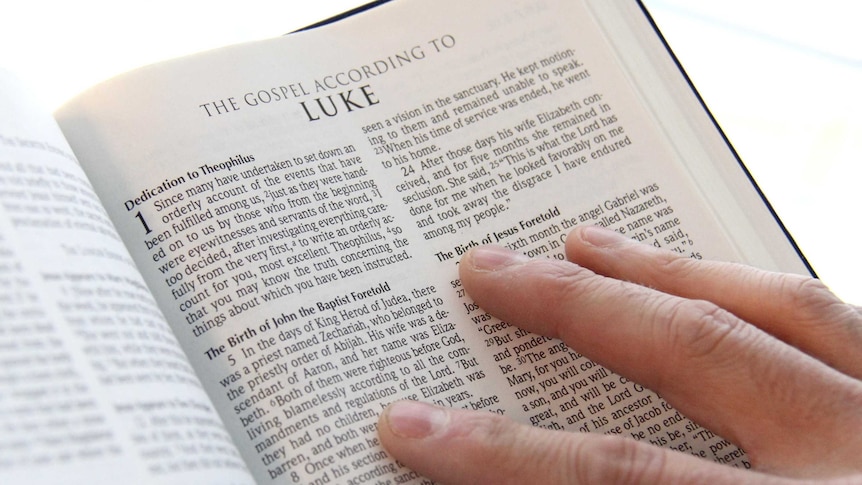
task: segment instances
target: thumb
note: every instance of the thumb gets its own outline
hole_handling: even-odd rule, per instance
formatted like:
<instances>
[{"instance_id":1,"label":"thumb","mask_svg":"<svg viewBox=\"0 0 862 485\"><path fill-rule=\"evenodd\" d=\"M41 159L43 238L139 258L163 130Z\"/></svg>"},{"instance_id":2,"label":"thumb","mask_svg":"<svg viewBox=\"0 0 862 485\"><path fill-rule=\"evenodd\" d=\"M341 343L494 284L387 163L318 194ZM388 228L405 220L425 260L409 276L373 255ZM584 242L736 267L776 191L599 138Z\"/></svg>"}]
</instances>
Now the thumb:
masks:
<instances>
[{"instance_id":1,"label":"thumb","mask_svg":"<svg viewBox=\"0 0 862 485\"><path fill-rule=\"evenodd\" d=\"M736 485L755 478L761 483L780 482L778 478L756 475L702 460L691 456L620 437L553 431L530 427L489 412L475 412L438 407L414 401L399 401L388 406L380 416L378 427L381 442L393 457L429 478L446 484L473 483L611 484L620 483L732 483Z\"/></svg>"}]
</instances>

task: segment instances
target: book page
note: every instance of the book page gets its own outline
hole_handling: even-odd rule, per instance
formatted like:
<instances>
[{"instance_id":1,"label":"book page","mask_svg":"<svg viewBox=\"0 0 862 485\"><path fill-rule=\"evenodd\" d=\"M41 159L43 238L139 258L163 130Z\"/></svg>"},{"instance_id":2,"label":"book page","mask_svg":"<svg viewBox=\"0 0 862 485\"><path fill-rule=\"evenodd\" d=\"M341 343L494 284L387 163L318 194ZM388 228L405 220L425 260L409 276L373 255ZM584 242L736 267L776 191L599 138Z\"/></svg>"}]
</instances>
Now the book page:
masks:
<instances>
[{"instance_id":1,"label":"book page","mask_svg":"<svg viewBox=\"0 0 862 485\"><path fill-rule=\"evenodd\" d=\"M466 296L457 276L457 260L470 246L499 243L534 257L561 258L566 232L589 223L610 227L640 241L693 257L737 260L779 268L773 261L748 259L737 250L739 241L793 251L787 240L761 234L744 220L730 233L715 215L723 210L701 195L687 163L737 163L728 149L707 160L684 160L632 84L635 73L625 73L591 14L580 2L440 2L391 3L325 28L153 66L100 86L61 110L58 117L111 216L259 483L422 482L422 478L389 458L376 439L375 420L387 402L407 398L503 414L540 427L618 434L737 466L749 465L743 451L686 419L656 395L598 365L559 342L525 332L489 316Z\"/></svg>"},{"instance_id":2,"label":"book page","mask_svg":"<svg viewBox=\"0 0 862 485\"><path fill-rule=\"evenodd\" d=\"M26 95L6 72L0 72L0 299L0 480L4 483L79 481L90 483L142 482L153 483L183 483L201 480L213 483L251 481L234 445L99 202L51 116L34 111Z\"/></svg>"}]
</instances>

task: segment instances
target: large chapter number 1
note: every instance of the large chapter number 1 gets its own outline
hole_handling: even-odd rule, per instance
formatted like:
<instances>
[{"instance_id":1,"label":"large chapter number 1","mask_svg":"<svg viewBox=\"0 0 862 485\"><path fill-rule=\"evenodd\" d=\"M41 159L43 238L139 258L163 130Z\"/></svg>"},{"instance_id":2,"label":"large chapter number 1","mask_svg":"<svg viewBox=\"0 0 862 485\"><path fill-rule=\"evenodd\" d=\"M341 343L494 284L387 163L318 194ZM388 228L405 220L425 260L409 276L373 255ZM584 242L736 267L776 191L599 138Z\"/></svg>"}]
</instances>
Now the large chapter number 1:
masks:
<instances>
[{"instance_id":1,"label":"large chapter number 1","mask_svg":"<svg viewBox=\"0 0 862 485\"><path fill-rule=\"evenodd\" d=\"M140 211L138 211L135 216L135 217L139 219L145 229L145 234L148 234L152 232L151 228L149 227Z\"/></svg>"}]
</instances>

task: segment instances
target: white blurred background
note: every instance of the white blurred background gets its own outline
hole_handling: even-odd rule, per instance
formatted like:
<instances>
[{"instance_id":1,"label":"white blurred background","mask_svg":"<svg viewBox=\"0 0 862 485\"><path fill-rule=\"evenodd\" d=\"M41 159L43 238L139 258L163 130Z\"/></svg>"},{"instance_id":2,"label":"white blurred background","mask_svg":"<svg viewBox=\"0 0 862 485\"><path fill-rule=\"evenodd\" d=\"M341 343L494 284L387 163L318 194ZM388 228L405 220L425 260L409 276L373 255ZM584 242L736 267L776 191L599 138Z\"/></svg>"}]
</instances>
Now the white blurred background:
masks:
<instances>
[{"instance_id":1,"label":"white blurred background","mask_svg":"<svg viewBox=\"0 0 862 485\"><path fill-rule=\"evenodd\" d=\"M790 2L775 0L644 0L655 20L718 121L820 277L841 297L862 305L862 284L857 282L862 268L860 213L862 192L862 47L862 3L843 0L820 0L816 2ZM13 71L33 88L46 109L52 110L77 93L98 82L135 67L225 45L285 34L364 3L350 0L304 1L245 0L238 2L163 0L130 3L104 0L36 0L18 1L4 0L0 7L0 66Z\"/></svg>"},{"instance_id":2,"label":"white blurred background","mask_svg":"<svg viewBox=\"0 0 862 485\"><path fill-rule=\"evenodd\" d=\"M821 279L845 300L862 305L862 226L859 214L862 209L862 34L862 2L831 0L812 2L769 0L644 0L656 22L725 133Z\"/></svg>"}]
</instances>

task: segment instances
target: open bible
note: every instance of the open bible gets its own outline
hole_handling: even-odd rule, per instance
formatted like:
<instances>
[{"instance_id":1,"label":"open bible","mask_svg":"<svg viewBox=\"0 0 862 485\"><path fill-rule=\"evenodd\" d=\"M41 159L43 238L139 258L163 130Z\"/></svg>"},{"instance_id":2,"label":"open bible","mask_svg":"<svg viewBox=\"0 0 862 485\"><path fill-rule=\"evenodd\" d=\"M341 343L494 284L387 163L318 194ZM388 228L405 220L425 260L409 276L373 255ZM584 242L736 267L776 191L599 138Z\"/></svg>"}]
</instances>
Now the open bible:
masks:
<instances>
[{"instance_id":1,"label":"open bible","mask_svg":"<svg viewBox=\"0 0 862 485\"><path fill-rule=\"evenodd\" d=\"M208 483L424 483L425 479L389 457L376 438L376 419L387 403L404 398L502 414L536 426L625 436L740 467L749 465L744 451L690 421L651 391L610 372L558 341L531 334L496 319L472 302L457 277L458 257L477 244L501 244L534 257L561 258L566 232L579 225L602 225L637 240L696 258L732 260L780 271L810 273L810 269L703 106L641 6L634 1L394 1L319 28L152 65L95 86L50 116L34 111L14 81L3 79L0 119L0 316L0 480L5 483L76 478L89 482Z\"/></svg>"}]
</instances>

